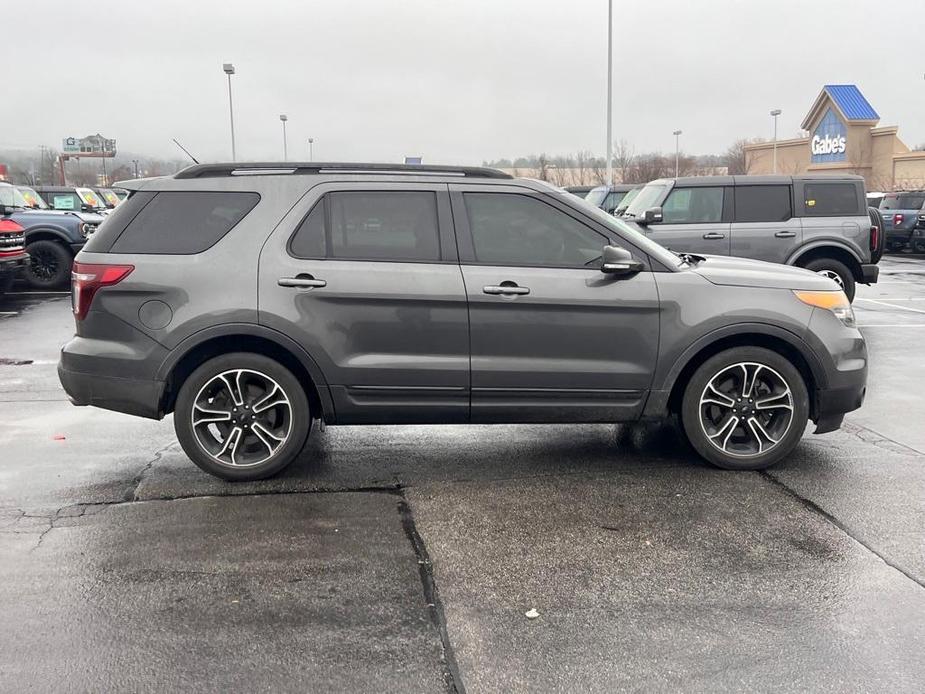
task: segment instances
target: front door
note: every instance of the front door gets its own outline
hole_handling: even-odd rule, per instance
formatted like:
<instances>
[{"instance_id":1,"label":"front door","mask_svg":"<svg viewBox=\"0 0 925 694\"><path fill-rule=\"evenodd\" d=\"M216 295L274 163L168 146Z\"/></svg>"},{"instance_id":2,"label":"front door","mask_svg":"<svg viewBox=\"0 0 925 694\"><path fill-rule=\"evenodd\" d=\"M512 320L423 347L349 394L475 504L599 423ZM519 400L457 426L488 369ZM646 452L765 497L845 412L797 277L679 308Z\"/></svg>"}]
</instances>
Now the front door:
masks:
<instances>
[{"instance_id":1,"label":"front door","mask_svg":"<svg viewBox=\"0 0 925 694\"><path fill-rule=\"evenodd\" d=\"M258 302L260 322L297 340L317 363L329 384L338 423L383 422L466 422L469 408L469 345L467 300L453 236L446 184L379 183L375 184L328 183L314 187L276 229L261 253Z\"/></svg>"},{"instance_id":2,"label":"front door","mask_svg":"<svg viewBox=\"0 0 925 694\"><path fill-rule=\"evenodd\" d=\"M649 270L621 279L599 272L602 247L611 242L606 229L552 198L527 189L514 193L509 186L451 186L461 262L469 304L471 351L471 418L473 422L616 421L632 419L639 415L651 382L657 354L658 330L658 300L654 277Z\"/></svg>"},{"instance_id":3,"label":"front door","mask_svg":"<svg viewBox=\"0 0 925 694\"><path fill-rule=\"evenodd\" d=\"M676 187L669 193L662 205L663 221L642 228L652 240L673 251L703 254L730 255L730 226L728 214L724 214L728 201L729 189L722 186Z\"/></svg>"}]
</instances>

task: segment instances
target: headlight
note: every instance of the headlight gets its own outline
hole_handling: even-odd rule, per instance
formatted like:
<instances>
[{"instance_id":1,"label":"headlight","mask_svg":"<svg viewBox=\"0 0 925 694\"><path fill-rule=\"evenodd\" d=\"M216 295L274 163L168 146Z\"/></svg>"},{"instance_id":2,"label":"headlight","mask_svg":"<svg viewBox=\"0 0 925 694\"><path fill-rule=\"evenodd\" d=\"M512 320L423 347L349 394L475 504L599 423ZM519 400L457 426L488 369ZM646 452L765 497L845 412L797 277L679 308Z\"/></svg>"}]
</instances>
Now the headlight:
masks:
<instances>
[{"instance_id":1,"label":"headlight","mask_svg":"<svg viewBox=\"0 0 925 694\"><path fill-rule=\"evenodd\" d=\"M856 323L852 307L843 291L794 291L795 296L802 302L808 305L831 311L846 327L855 327Z\"/></svg>"},{"instance_id":2,"label":"headlight","mask_svg":"<svg viewBox=\"0 0 925 694\"><path fill-rule=\"evenodd\" d=\"M84 238L87 238L94 233L97 228L97 225L85 222L80 224L79 230L81 234Z\"/></svg>"}]
</instances>

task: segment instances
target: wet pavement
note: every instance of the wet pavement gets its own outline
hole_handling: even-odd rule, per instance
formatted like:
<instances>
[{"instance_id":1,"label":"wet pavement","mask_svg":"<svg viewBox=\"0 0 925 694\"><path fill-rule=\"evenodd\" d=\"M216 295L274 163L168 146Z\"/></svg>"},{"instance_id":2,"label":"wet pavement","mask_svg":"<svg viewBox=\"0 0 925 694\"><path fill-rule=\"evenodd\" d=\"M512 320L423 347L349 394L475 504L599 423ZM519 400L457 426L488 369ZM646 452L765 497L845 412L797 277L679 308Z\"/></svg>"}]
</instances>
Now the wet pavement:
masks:
<instances>
[{"instance_id":1,"label":"wet pavement","mask_svg":"<svg viewBox=\"0 0 925 694\"><path fill-rule=\"evenodd\" d=\"M170 419L155 422L68 404L54 375L57 351L72 329L67 295L11 294L0 305L0 691L185 690L350 691L729 691L734 690L921 691L925 675L925 287L925 257L891 256L883 261L879 285L861 288L854 307L872 353L868 402L836 433L806 437L790 459L766 473L729 473L702 464L670 425L602 426L359 427L316 429L301 460L277 479L245 484L224 483L197 470L177 447Z\"/></svg>"}]
</instances>

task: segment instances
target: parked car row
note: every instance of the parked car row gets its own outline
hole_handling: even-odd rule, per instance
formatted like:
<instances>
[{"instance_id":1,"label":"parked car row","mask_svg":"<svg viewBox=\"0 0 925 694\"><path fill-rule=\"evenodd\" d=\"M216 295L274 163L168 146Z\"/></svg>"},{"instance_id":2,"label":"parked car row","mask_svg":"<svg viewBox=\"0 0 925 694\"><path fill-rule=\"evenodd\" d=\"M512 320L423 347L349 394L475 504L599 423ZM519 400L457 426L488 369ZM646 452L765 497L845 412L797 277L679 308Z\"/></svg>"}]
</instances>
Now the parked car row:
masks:
<instances>
[{"instance_id":1,"label":"parked car row","mask_svg":"<svg viewBox=\"0 0 925 694\"><path fill-rule=\"evenodd\" d=\"M925 191L908 191L885 194L880 203L879 208L884 220L884 228L887 250L895 252L906 250L911 250L915 252L925 252Z\"/></svg>"},{"instance_id":2,"label":"parked car row","mask_svg":"<svg viewBox=\"0 0 925 694\"><path fill-rule=\"evenodd\" d=\"M78 188L59 189L35 188L0 182L0 199L3 203L1 220L8 226L17 225L24 235L25 252L29 255L29 262L18 267L29 286L36 289L60 289L68 286L73 258L105 218L92 203L101 203L101 199L95 195L89 195ZM50 207L56 202L57 208Z\"/></svg>"}]
</instances>

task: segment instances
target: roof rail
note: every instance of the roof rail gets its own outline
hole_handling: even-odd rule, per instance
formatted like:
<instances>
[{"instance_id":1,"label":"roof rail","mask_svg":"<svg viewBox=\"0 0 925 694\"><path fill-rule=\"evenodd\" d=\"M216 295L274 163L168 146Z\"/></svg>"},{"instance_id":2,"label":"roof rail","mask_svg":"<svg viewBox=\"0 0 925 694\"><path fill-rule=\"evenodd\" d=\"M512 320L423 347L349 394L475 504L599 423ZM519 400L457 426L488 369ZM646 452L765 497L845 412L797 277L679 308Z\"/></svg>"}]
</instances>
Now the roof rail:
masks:
<instances>
[{"instance_id":1,"label":"roof rail","mask_svg":"<svg viewBox=\"0 0 925 694\"><path fill-rule=\"evenodd\" d=\"M232 176L263 175L315 175L332 173L397 175L450 176L502 179L512 179L511 175L497 169L481 167L370 163L272 162L248 162L244 163L224 163L192 165L180 171L173 176L177 179L208 178Z\"/></svg>"}]
</instances>

